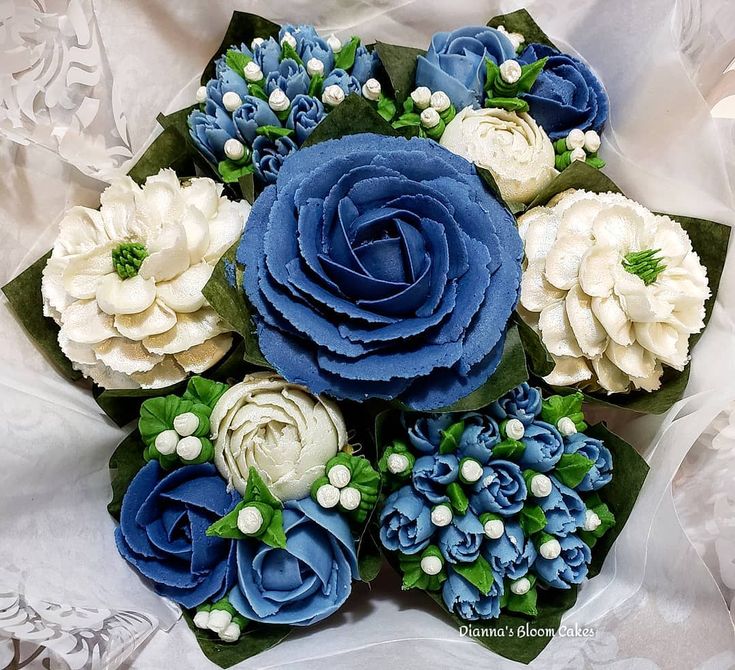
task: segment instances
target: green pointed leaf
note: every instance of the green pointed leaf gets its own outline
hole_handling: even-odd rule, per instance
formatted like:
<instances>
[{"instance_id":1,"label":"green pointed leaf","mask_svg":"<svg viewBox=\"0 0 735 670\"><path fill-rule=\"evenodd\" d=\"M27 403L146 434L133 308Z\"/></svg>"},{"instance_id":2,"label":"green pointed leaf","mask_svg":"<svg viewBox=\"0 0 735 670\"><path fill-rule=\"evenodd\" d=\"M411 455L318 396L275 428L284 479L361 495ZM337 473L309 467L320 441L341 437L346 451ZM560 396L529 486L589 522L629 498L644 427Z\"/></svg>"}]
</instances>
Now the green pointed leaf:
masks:
<instances>
[{"instance_id":1,"label":"green pointed leaf","mask_svg":"<svg viewBox=\"0 0 735 670\"><path fill-rule=\"evenodd\" d=\"M259 539L268 545L274 548L285 549L286 545L286 538L283 526L283 522L282 511L279 509L275 509L269 525L268 525L264 534L259 537Z\"/></svg>"},{"instance_id":2,"label":"green pointed leaf","mask_svg":"<svg viewBox=\"0 0 735 670\"><path fill-rule=\"evenodd\" d=\"M380 98L377 105L377 110L380 116L387 122L391 122L396 113L396 107L395 103L392 99L381 94Z\"/></svg>"},{"instance_id":3,"label":"green pointed leaf","mask_svg":"<svg viewBox=\"0 0 735 670\"><path fill-rule=\"evenodd\" d=\"M446 494L454 511L461 515L466 513L469 503L467 496L462 487L459 483L455 481L449 484L446 489Z\"/></svg>"},{"instance_id":4,"label":"green pointed leaf","mask_svg":"<svg viewBox=\"0 0 735 670\"><path fill-rule=\"evenodd\" d=\"M341 50L335 56L335 68L342 69L346 71L350 70L354 64L356 55L356 51L360 43L360 38L354 35L347 44L343 45Z\"/></svg>"},{"instance_id":5,"label":"green pointed leaf","mask_svg":"<svg viewBox=\"0 0 735 670\"><path fill-rule=\"evenodd\" d=\"M222 179L226 183L231 183L238 182L240 178L247 174L250 174L254 172L254 168L249 156L247 162L239 161L235 161L228 159L219 162L218 167L218 171Z\"/></svg>"},{"instance_id":6,"label":"green pointed leaf","mask_svg":"<svg viewBox=\"0 0 735 670\"><path fill-rule=\"evenodd\" d=\"M520 78L516 84L520 92L529 92L538 77L543 70L549 57L544 57L532 63L522 66L522 73Z\"/></svg>"},{"instance_id":7,"label":"green pointed leaf","mask_svg":"<svg viewBox=\"0 0 735 670\"><path fill-rule=\"evenodd\" d=\"M376 42L375 48L392 86L396 103L400 106L408 99L415 86L415 76L418 56L426 55L426 50L384 43Z\"/></svg>"},{"instance_id":8,"label":"green pointed leaf","mask_svg":"<svg viewBox=\"0 0 735 670\"><path fill-rule=\"evenodd\" d=\"M311 77L309 88L308 91L308 95L314 97L321 99L322 92L324 79L323 75L315 75Z\"/></svg>"},{"instance_id":9,"label":"green pointed leaf","mask_svg":"<svg viewBox=\"0 0 735 670\"><path fill-rule=\"evenodd\" d=\"M366 531L358 545L358 569L361 580L368 583L374 580L381 571L383 562L383 556L379 544L370 532Z\"/></svg>"},{"instance_id":10,"label":"green pointed leaf","mask_svg":"<svg viewBox=\"0 0 735 670\"><path fill-rule=\"evenodd\" d=\"M587 427L582 409L584 396L580 391L566 396L557 395L546 397L542 402L542 407L541 418L546 422L554 426L564 417L570 418L574 422L576 429L580 432L584 431Z\"/></svg>"},{"instance_id":11,"label":"green pointed leaf","mask_svg":"<svg viewBox=\"0 0 735 670\"><path fill-rule=\"evenodd\" d=\"M281 60L290 59L294 60L297 64L302 66L304 65L303 61L296 51L293 46L287 42L283 42L281 45Z\"/></svg>"},{"instance_id":12,"label":"green pointed leaf","mask_svg":"<svg viewBox=\"0 0 735 670\"><path fill-rule=\"evenodd\" d=\"M524 99L513 97L490 97L486 99L484 106L487 108L499 108L510 111L519 112L526 112L530 109L528 104Z\"/></svg>"},{"instance_id":13,"label":"green pointed leaf","mask_svg":"<svg viewBox=\"0 0 735 670\"><path fill-rule=\"evenodd\" d=\"M507 607L509 611L519 613L531 617L536 617L538 613L537 603L538 597L537 589L534 585L526 594L520 595L514 594L508 588L508 596Z\"/></svg>"},{"instance_id":14,"label":"green pointed leaf","mask_svg":"<svg viewBox=\"0 0 735 670\"><path fill-rule=\"evenodd\" d=\"M202 377L197 375L189 379L186 389L181 398L187 400L207 406L212 410L219 399L229 387L226 384Z\"/></svg>"},{"instance_id":15,"label":"green pointed leaf","mask_svg":"<svg viewBox=\"0 0 735 670\"><path fill-rule=\"evenodd\" d=\"M282 504L269 490L257 471L254 467L250 467L248 473L248 478L246 486L246 490L243 499L246 502L254 501L267 503L275 508L281 508Z\"/></svg>"},{"instance_id":16,"label":"green pointed leaf","mask_svg":"<svg viewBox=\"0 0 735 670\"><path fill-rule=\"evenodd\" d=\"M538 43L547 45L558 49L533 19L526 9L521 9L510 13L497 16L490 20L487 25L491 27L496 28L501 25L509 32L516 32L522 34L525 40L521 48L532 43Z\"/></svg>"},{"instance_id":17,"label":"green pointed leaf","mask_svg":"<svg viewBox=\"0 0 735 670\"><path fill-rule=\"evenodd\" d=\"M544 511L539 505L525 505L522 509L520 514L519 523L523 531L525 536L529 537L545 528L547 521Z\"/></svg>"},{"instance_id":18,"label":"green pointed leaf","mask_svg":"<svg viewBox=\"0 0 735 670\"><path fill-rule=\"evenodd\" d=\"M249 83L248 87L251 95L267 102L269 97L264 88L262 84L258 83Z\"/></svg>"},{"instance_id":19,"label":"green pointed leaf","mask_svg":"<svg viewBox=\"0 0 735 670\"><path fill-rule=\"evenodd\" d=\"M570 488L575 488L594 465L592 460L578 453L562 455L554 470L554 475L561 483Z\"/></svg>"},{"instance_id":20,"label":"green pointed leaf","mask_svg":"<svg viewBox=\"0 0 735 670\"><path fill-rule=\"evenodd\" d=\"M454 571L474 586L484 595L488 595L492 587L494 580L492 569L486 559L479 555L475 562L464 564L456 564L452 566Z\"/></svg>"},{"instance_id":21,"label":"green pointed leaf","mask_svg":"<svg viewBox=\"0 0 735 670\"><path fill-rule=\"evenodd\" d=\"M237 49L229 49L226 53L225 61L227 66L238 74L241 78L245 78L244 70L247 64L254 59Z\"/></svg>"},{"instance_id":22,"label":"green pointed leaf","mask_svg":"<svg viewBox=\"0 0 735 670\"><path fill-rule=\"evenodd\" d=\"M257 135L264 135L269 138L274 139L281 137L293 135L294 131L292 129L279 126L267 125L258 127L256 131Z\"/></svg>"},{"instance_id":23,"label":"green pointed leaf","mask_svg":"<svg viewBox=\"0 0 735 670\"><path fill-rule=\"evenodd\" d=\"M525 445L519 441L510 439L506 439L494 446L492 452L494 458L509 460L517 460L522 456L525 450Z\"/></svg>"},{"instance_id":24,"label":"green pointed leaf","mask_svg":"<svg viewBox=\"0 0 735 670\"><path fill-rule=\"evenodd\" d=\"M419 115L412 112L410 113L405 113L394 122L393 122L392 126L394 129L398 129L410 127L420 127L421 123Z\"/></svg>"},{"instance_id":25,"label":"green pointed leaf","mask_svg":"<svg viewBox=\"0 0 735 670\"><path fill-rule=\"evenodd\" d=\"M465 426L464 420L461 420L449 426L448 430L441 431L442 437L439 448L440 454L446 454L454 452L458 448L460 440L464 432Z\"/></svg>"}]
</instances>

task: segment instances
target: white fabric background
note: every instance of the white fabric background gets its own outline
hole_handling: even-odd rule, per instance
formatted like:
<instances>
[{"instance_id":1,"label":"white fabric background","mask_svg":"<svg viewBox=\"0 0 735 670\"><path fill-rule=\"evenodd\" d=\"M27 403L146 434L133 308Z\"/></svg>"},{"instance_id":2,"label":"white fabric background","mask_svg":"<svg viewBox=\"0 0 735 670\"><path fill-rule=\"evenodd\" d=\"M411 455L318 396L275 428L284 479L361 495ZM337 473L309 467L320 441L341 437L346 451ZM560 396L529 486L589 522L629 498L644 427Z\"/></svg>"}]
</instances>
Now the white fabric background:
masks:
<instances>
[{"instance_id":1,"label":"white fabric background","mask_svg":"<svg viewBox=\"0 0 735 670\"><path fill-rule=\"evenodd\" d=\"M710 110L722 71L735 55L735 7L730 0L623 0L487 1L473 0L288 0L237 2L138 0L13 0L0 3L0 152L5 169L0 184L0 283L4 283L52 246L57 218L72 204L96 206L103 179L123 170L145 148L156 131L155 114L189 105L201 69L219 44L233 9L257 12L279 22L314 22L322 31L424 47L434 31L486 20L525 5L552 38L582 55L598 70L611 96L612 114L603 149L608 174L631 196L654 209L733 222L733 121L712 122ZM732 320L735 306L735 271L729 259L711 326L697 347L687 396L664 417L614 416L610 423L639 448L653 468L635 511L599 576L582 588L578 604L564 622L597 628L595 639L555 638L531 668L722 669L735 667L735 635L727 605L735 592L735 497L729 491L735 468L735 421L728 420L735 394ZM156 616L162 628L123 662L133 670L167 667L211 668L173 607L149 592L117 554L105 506L110 496L107 460L124 433L105 419L87 392L61 379L27 339L3 302L0 306L0 584L0 667L8 651L7 636L28 637L28 619L3 617L3 593L20 593L38 612L44 600L73 607L68 616L78 627L92 607L101 622L119 621L121 609ZM426 668L473 664L479 667L519 668L455 633L418 593L400 593L398 577L386 571L371 589L361 584L341 613L238 668ZM145 630L120 642L99 622L100 637L118 647L94 667L116 667L145 637ZM92 658L78 652L73 663L59 651L70 667L83 667ZM676 474L676 507L669 485Z\"/></svg>"}]
</instances>

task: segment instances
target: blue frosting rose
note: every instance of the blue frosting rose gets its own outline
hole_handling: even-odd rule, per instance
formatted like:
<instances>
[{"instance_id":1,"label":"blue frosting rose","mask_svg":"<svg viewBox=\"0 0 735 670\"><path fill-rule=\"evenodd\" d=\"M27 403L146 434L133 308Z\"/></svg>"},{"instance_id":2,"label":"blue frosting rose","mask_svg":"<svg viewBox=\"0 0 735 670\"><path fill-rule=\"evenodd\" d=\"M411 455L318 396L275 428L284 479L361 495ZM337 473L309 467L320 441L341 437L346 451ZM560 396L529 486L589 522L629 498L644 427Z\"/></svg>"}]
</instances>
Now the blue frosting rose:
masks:
<instances>
[{"instance_id":1,"label":"blue frosting rose","mask_svg":"<svg viewBox=\"0 0 735 670\"><path fill-rule=\"evenodd\" d=\"M488 410L492 416L500 422L514 418L519 420L526 426L530 425L540 415L542 407L542 398L540 390L524 382L490 405Z\"/></svg>"},{"instance_id":2,"label":"blue frosting rose","mask_svg":"<svg viewBox=\"0 0 735 670\"><path fill-rule=\"evenodd\" d=\"M294 130L297 143L302 144L309 136L327 114L321 101L314 97L303 95L299 95L292 99L290 112L286 122L286 127Z\"/></svg>"},{"instance_id":3,"label":"blue frosting rose","mask_svg":"<svg viewBox=\"0 0 735 670\"><path fill-rule=\"evenodd\" d=\"M437 504L445 502L449 499L445 492L446 486L457 479L459 464L457 457L451 454L421 456L414 463L412 474L412 481L415 490L426 498L430 503Z\"/></svg>"},{"instance_id":4,"label":"blue frosting rose","mask_svg":"<svg viewBox=\"0 0 735 670\"><path fill-rule=\"evenodd\" d=\"M261 69L263 73L269 73L277 70L281 61L282 50L279 42L278 42L271 37L256 46L253 52L253 58Z\"/></svg>"},{"instance_id":5,"label":"blue frosting rose","mask_svg":"<svg viewBox=\"0 0 735 670\"><path fill-rule=\"evenodd\" d=\"M579 491L595 491L610 483L612 479L612 456L609 450L600 440L588 436L582 433L576 433L565 438L564 452L568 454L578 453L588 458L594 463L580 483L575 488Z\"/></svg>"},{"instance_id":6,"label":"blue frosting rose","mask_svg":"<svg viewBox=\"0 0 735 670\"><path fill-rule=\"evenodd\" d=\"M323 86L324 89L332 85L336 85L340 87L346 95L353 93L359 93L361 90L361 84L355 76L348 74L344 69L336 68L324 79Z\"/></svg>"},{"instance_id":7,"label":"blue frosting rose","mask_svg":"<svg viewBox=\"0 0 735 670\"><path fill-rule=\"evenodd\" d=\"M225 143L236 135L236 130L231 118L224 109L218 107L215 115L207 114L197 110L193 111L188 120L191 138L197 147L206 157L211 162L216 164L225 158L224 149Z\"/></svg>"},{"instance_id":8,"label":"blue frosting rose","mask_svg":"<svg viewBox=\"0 0 735 670\"><path fill-rule=\"evenodd\" d=\"M485 538L483 525L475 515L468 511L463 515L455 515L450 524L439 531L438 538L438 546L446 561L453 564L460 563L470 563L478 558L482 543Z\"/></svg>"},{"instance_id":9,"label":"blue frosting rose","mask_svg":"<svg viewBox=\"0 0 735 670\"><path fill-rule=\"evenodd\" d=\"M442 437L442 431L446 430L452 423L452 416L449 414L440 414L435 416L426 416L418 418L413 425L407 426L408 437L411 444L418 452L425 454L432 454L438 452ZM407 414L402 416L405 424Z\"/></svg>"},{"instance_id":10,"label":"blue frosting rose","mask_svg":"<svg viewBox=\"0 0 735 670\"><path fill-rule=\"evenodd\" d=\"M591 560L591 552L589 546L576 535L558 538L561 548L561 554L556 559L546 559L539 555L531 568L545 584L553 588L568 589L575 584L580 584L587 576L589 564Z\"/></svg>"},{"instance_id":11,"label":"blue frosting rose","mask_svg":"<svg viewBox=\"0 0 735 670\"><path fill-rule=\"evenodd\" d=\"M547 523L544 530L548 533L561 536L565 536L576 531L580 527L584 525L586 508L585 504L576 492L558 481L552 475L552 490L548 496L538 499L538 504L546 515Z\"/></svg>"},{"instance_id":12,"label":"blue frosting rose","mask_svg":"<svg viewBox=\"0 0 735 670\"><path fill-rule=\"evenodd\" d=\"M461 417L465 425L464 431L459 441L457 456L460 460L464 458L472 458L484 465L491 457L493 447L497 445L501 440L500 430L497 423L490 417L484 414L476 413L467 413Z\"/></svg>"},{"instance_id":13,"label":"blue frosting rose","mask_svg":"<svg viewBox=\"0 0 735 670\"><path fill-rule=\"evenodd\" d=\"M497 64L516 57L515 49L507 36L493 28L482 26L467 26L451 32L439 32L434 35L426 55L418 57L415 81L417 86L425 86L434 91L444 90L458 111L469 106L477 107L483 104L486 70L485 59L488 58Z\"/></svg>"},{"instance_id":14,"label":"blue frosting rose","mask_svg":"<svg viewBox=\"0 0 735 670\"><path fill-rule=\"evenodd\" d=\"M155 591L187 608L193 608L205 602L220 600L232 587L236 580L235 543L230 540L206 536L206 530L211 524L232 510L241 498L236 492L228 492L226 484L212 464L191 465L179 468L167 474L154 459L143 467L131 482L122 502L120 524L115 533L116 545L121 555L142 575L151 580Z\"/></svg>"},{"instance_id":15,"label":"blue frosting rose","mask_svg":"<svg viewBox=\"0 0 735 670\"><path fill-rule=\"evenodd\" d=\"M264 126L280 126L280 121L266 101L256 97L248 95L242 98L242 104L232 115L233 122L237 130L238 136L245 142L252 144L258 135L257 128Z\"/></svg>"},{"instance_id":16,"label":"blue frosting rose","mask_svg":"<svg viewBox=\"0 0 735 670\"><path fill-rule=\"evenodd\" d=\"M519 466L514 463L503 460L493 460L483 468L483 475L471 488L470 507L478 516L487 512L494 513L504 516L511 516L519 513L527 496L527 488Z\"/></svg>"},{"instance_id":17,"label":"blue frosting rose","mask_svg":"<svg viewBox=\"0 0 735 670\"><path fill-rule=\"evenodd\" d=\"M482 547L482 555L487 560L495 574L515 581L526 575L537 556L537 551L531 539L525 537L521 526L515 521L507 520L504 525L504 533L500 538L487 540Z\"/></svg>"},{"instance_id":18,"label":"blue frosting rose","mask_svg":"<svg viewBox=\"0 0 735 670\"><path fill-rule=\"evenodd\" d=\"M296 51L305 64L313 58L320 60L324 65L324 71L328 73L333 69L334 63L334 55L332 50L324 39L319 36L313 26L307 25L301 25L297 26L289 25L284 25L279 32L279 41L282 40L286 33L290 33L296 40Z\"/></svg>"},{"instance_id":19,"label":"blue frosting rose","mask_svg":"<svg viewBox=\"0 0 735 670\"><path fill-rule=\"evenodd\" d=\"M351 73L354 78L362 85L369 79L375 77L380 63L377 53L369 51L362 43L357 49L355 55L355 61Z\"/></svg>"},{"instance_id":20,"label":"blue frosting rose","mask_svg":"<svg viewBox=\"0 0 735 670\"><path fill-rule=\"evenodd\" d=\"M508 321L518 297L522 246L511 214L484 186L470 163L430 141L361 134L325 142L295 153L283 165L275 185L265 190L254 204L237 253L238 261L245 266L244 288L255 312L254 317L262 353L284 378L307 386L314 393L362 401L369 397L398 398L418 410L445 406L475 390L494 372L501 357Z\"/></svg>"},{"instance_id":21,"label":"blue frosting rose","mask_svg":"<svg viewBox=\"0 0 735 670\"><path fill-rule=\"evenodd\" d=\"M464 620L470 621L495 618L500 615L500 601L504 593L502 578L495 577L492 586L488 595L481 594L478 589L462 577L450 569L447 580L443 583L442 596L445 604L448 609Z\"/></svg>"},{"instance_id":22,"label":"blue frosting rose","mask_svg":"<svg viewBox=\"0 0 735 670\"><path fill-rule=\"evenodd\" d=\"M561 436L555 427L543 421L536 421L525 427L525 432L521 440L525 448L519 462L525 468L529 468L541 472L548 472L554 467L564 453L564 445Z\"/></svg>"},{"instance_id":23,"label":"blue frosting rose","mask_svg":"<svg viewBox=\"0 0 735 670\"><path fill-rule=\"evenodd\" d=\"M326 510L309 498L284 502L283 527L286 538L286 549L273 548L257 540L242 540L237 542L237 585L229 595L231 605L249 620L265 623L307 626L322 620L332 614L345 602L351 591L352 580L359 579L356 551L349 524L342 515L332 510Z\"/></svg>"},{"instance_id":24,"label":"blue frosting rose","mask_svg":"<svg viewBox=\"0 0 735 670\"><path fill-rule=\"evenodd\" d=\"M552 140L566 137L572 129L602 131L609 112L609 102L607 94L601 82L588 65L570 55L564 54L549 46L540 44L530 44L519 57L520 62L531 63L545 57L550 58L529 92L522 97L530 106L530 113Z\"/></svg>"},{"instance_id":25,"label":"blue frosting rose","mask_svg":"<svg viewBox=\"0 0 735 670\"><path fill-rule=\"evenodd\" d=\"M267 184L275 183L283 163L289 156L297 151L297 146L290 137L279 137L272 139L260 134L254 141L252 145L252 161L256 175Z\"/></svg>"},{"instance_id":26,"label":"blue frosting rose","mask_svg":"<svg viewBox=\"0 0 735 670\"><path fill-rule=\"evenodd\" d=\"M400 551L405 554L413 554L423 550L429 543L434 530L431 520L431 512L425 501L415 494L410 486L404 486L393 493L387 498L380 514L380 536L382 544L390 551Z\"/></svg>"},{"instance_id":27,"label":"blue frosting rose","mask_svg":"<svg viewBox=\"0 0 735 670\"><path fill-rule=\"evenodd\" d=\"M298 95L303 95L308 92L310 83L310 78L304 67L292 59L286 58L280 62L277 69L268 73L265 84L266 92L270 95L275 89L279 89L285 93L287 97L291 100Z\"/></svg>"}]
</instances>

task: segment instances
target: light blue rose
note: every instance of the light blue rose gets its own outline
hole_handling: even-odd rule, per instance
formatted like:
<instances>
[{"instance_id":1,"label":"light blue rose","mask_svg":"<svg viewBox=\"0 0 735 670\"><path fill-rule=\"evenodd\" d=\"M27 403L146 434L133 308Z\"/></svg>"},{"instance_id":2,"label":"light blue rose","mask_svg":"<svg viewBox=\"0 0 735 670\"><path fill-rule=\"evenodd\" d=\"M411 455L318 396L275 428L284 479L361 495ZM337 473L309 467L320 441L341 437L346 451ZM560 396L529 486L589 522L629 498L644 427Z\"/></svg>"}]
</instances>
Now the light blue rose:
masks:
<instances>
[{"instance_id":1,"label":"light blue rose","mask_svg":"<svg viewBox=\"0 0 735 670\"><path fill-rule=\"evenodd\" d=\"M380 62L377 53L369 51L362 43L357 49L355 55L355 61L351 71L352 76L362 85L369 79L375 77Z\"/></svg>"},{"instance_id":2,"label":"light blue rose","mask_svg":"<svg viewBox=\"0 0 735 670\"><path fill-rule=\"evenodd\" d=\"M413 415L403 414L403 420L407 427L409 440L414 449L423 454L433 454L438 452L442 437L442 431L446 430L451 424L452 420L452 414L440 414L432 416L423 416L418 419L411 426L407 422L407 418Z\"/></svg>"},{"instance_id":3,"label":"light blue rose","mask_svg":"<svg viewBox=\"0 0 735 670\"><path fill-rule=\"evenodd\" d=\"M442 596L447 609L466 621L497 618L500 614L500 601L504 593L502 578L495 577L489 595L482 595L477 588L462 577L450 569L448 577L442 587Z\"/></svg>"},{"instance_id":4,"label":"light blue rose","mask_svg":"<svg viewBox=\"0 0 735 670\"><path fill-rule=\"evenodd\" d=\"M610 483L613 469L612 456L609 450L600 440L588 436L582 433L576 433L564 439L564 453L569 454L578 453L588 458L594 463L580 483L575 487L577 491L596 491Z\"/></svg>"},{"instance_id":5,"label":"light blue rose","mask_svg":"<svg viewBox=\"0 0 735 670\"><path fill-rule=\"evenodd\" d=\"M314 97L306 95L297 95L291 102L291 108L285 126L294 130L297 144L301 145L309 136L327 114L321 101Z\"/></svg>"},{"instance_id":6,"label":"light blue rose","mask_svg":"<svg viewBox=\"0 0 735 670\"><path fill-rule=\"evenodd\" d=\"M379 534L383 546L390 551L399 551L405 554L414 554L421 551L427 547L431 539L434 529L431 519L431 512L425 501L415 494L410 486L404 486L388 496L380 513L380 529Z\"/></svg>"},{"instance_id":7,"label":"light blue rose","mask_svg":"<svg viewBox=\"0 0 735 670\"><path fill-rule=\"evenodd\" d=\"M459 441L457 456L460 460L464 458L472 458L485 465L492 455L492 449L502 440L498 425L493 419L485 414L475 413L468 413L461 416L465 426L464 431Z\"/></svg>"},{"instance_id":8,"label":"light blue rose","mask_svg":"<svg viewBox=\"0 0 735 670\"><path fill-rule=\"evenodd\" d=\"M255 138L252 146L253 152L252 157L255 173L265 184L274 184L279 172L286 158L297 151L297 145L288 137L281 137L274 139L261 135Z\"/></svg>"},{"instance_id":9,"label":"light blue rose","mask_svg":"<svg viewBox=\"0 0 735 670\"><path fill-rule=\"evenodd\" d=\"M489 413L499 422L514 418L519 420L526 426L530 425L540 415L542 407L542 398L540 390L524 382L519 386L508 392L488 408Z\"/></svg>"},{"instance_id":10,"label":"light blue rose","mask_svg":"<svg viewBox=\"0 0 735 670\"><path fill-rule=\"evenodd\" d=\"M301 25L297 26L287 25L282 27L279 33L279 40L282 39L286 32L290 33L296 40L296 51L305 64L313 58L320 60L324 65L324 72L328 73L334 68L334 53L325 40L319 36L313 26L307 25Z\"/></svg>"},{"instance_id":11,"label":"light blue rose","mask_svg":"<svg viewBox=\"0 0 735 670\"><path fill-rule=\"evenodd\" d=\"M211 163L216 165L225 158L224 145L228 139L235 137L236 130L231 118L223 108L217 108L214 115L207 114L195 109L189 116L188 121L190 136L197 147Z\"/></svg>"},{"instance_id":12,"label":"light blue rose","mask_svg":"<svg viewBox=\"0 0 735 670\"><path fill-rule=\"evenodd\" d=\"M457 479L459 468L458 458L452 454L432 455L422 456L415 461L412 473L412 482L416 491L422 495L430 502L436 505L448 501L445 491L446 487Z\"/></svg>"},{"instance_id":13,"label":"light blue rose","mask_svg":"<svg viewBox=\"0 0 735 670\"><path fill-rule=\"evenodd\" d=\"M547 523L544 530L548 533L555 535L564 536L574 532L584 524L586 508L585 504L576 492L558 481L552 475L551 479L552 489L548 496L537 499L537 502L546 515Z\"/></svg>"},{"instance_id":14,"label":"light blue rose","mask_svg":"<svg viewBox=\"0 0 735 670\"><path fill-rule=\"evenodd\" d=\"M277 69L271 72L267 75L265 85L266 91L269 95L276 89L282 90L291 101L298 95L306 94L309 90L310 78L303 66L296 63L293 59L288 58L281 61Z\"/></svg>"},{"instance_id":15,"label":"light blue rose","mask_svg":"<svg viewBox=\"0 0 735 670\"><path fill-rule=\"evenodd\" d=\"M257 46L254 50L253 54L253 58L260 68L265 76L272 72L277 71L281 60L282 53L280 44L271 37Z\"/></svg>"},{"instance_id":16,"label":"light blue rose","mask_svg":"<svg viewBox=\"0 0 735 670\"><path fill-rule=\"evenodd\" d=\"M579 584L586 578L591 558L591 552L589 546L576 535L558 538L561 548L561 554L556 559L545 559L539 554L531 569L547 586L560 589L568 589L573 585Z\"/></svg>"},{"instance_id":17,"label":"light blue rose","mask_svg":"<svg viewBox=\"0 0 735 670\"><path fill-rule=\"evenodd\" d=\"M460 563L470 563L478 558L482 543L485 538L483 525L472 512L468 511L463 515L455 515L449 525L441 529L438 534L438 546L446 561L453 564Z\"/></svg>"},{"instance_id":18,"label":"light blue rose","mask_svg":"<svg viewBox=\"0 0 735 670\"><path fill-rule=\"evenodd\" d=\"M249 144L253 143L257 136L257 128L265 126L275 126L280 127L281 123L276 114L272 111L267 102L259 98L252 96L247 96L243 98L243 104L233 113L232 118L240 139Z\"/></svg>"},{"instance_id":19,"label":"light blue rose","mask_svg":"<svg viewBox=\"0 0 735 670\"><path fill-rule=\"evenodd\" d=\"M527 488L520 469L517 464L503 460L491 460L483 469L483 475L471 488L470 506L474 513L479 516L484 513L488 512L506 516L511 516L519 513L527 496Z\"/></svg>"},{"instance_id":20,"label":"light blue rose","mask_svg":"<svg viewBox=\"0 0 735 670\"><path fill-rule=\"evenodd\" d=\"M338 610L350 594L353 580L360 579L355 546L348 522L339 512L322 508L310 498L284 502L283 527L286 538L286 549L274 548L256 539L245 539L237 542L237 585L229 595L231 605L247 619L263 623L308 626L322 620Z\"/></svg>"},{"instance_id":21,"label":"light blue rose","mask_svg":"<svg viewBox=\"0 0 735 670\"><path fill-rule=\"evenodd\" d=\"M516 521L508 520L504 524L504 533L500 538L487 540L482 547L482 554L491 566L494 573L508 579L516 580L526 575L530 567L536 559L537 553L536 549L530 538L526 538L520 525Z\"/></svg>"},{"instance_id":22,"label":"light blue rose","mask_svg":"<svg viewBox=\"0 0 735 670\"><path fill-rule=\"evenodd\" d=\"M330 72L324 81L323 86L324 89L332 85L337 85L342 89L346 96L352 93L361 93L361 84L355 77L349 74L344 69L336 68Z\"/></svg>"},{"instance_id":23,"label":"light blue rose","mask_svg":"<svg viewBox=\"0 0 735 670\"><path fill-rule=\"evenodd\" d=\"M525 427L525 432L521 440L525 448L519 462L522 467L532 469L539 472L547 472L553 469L556 464L564 453L564 445L561 436L555 427L543 421L536 421Z\"/></svg>"}]
</instances>

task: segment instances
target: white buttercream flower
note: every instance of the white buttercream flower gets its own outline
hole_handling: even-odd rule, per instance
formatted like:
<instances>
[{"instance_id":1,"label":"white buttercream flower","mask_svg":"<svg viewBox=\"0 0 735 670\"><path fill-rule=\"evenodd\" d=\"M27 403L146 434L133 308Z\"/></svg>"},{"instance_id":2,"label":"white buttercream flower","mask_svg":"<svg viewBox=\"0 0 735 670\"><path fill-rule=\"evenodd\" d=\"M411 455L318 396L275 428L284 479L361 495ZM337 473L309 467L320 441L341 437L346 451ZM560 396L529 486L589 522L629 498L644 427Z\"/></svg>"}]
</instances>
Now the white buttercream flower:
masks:
<instances>
[{"instance_id":1,"label":"white buttercream flower","mask_svg":"<svg viewBox=\"0 0 735 670\"><path fill-rule=\"evenodd\" d=\"M460 111L446 127L440 141L443 146L492 173L504 199L514 203L528 203L556 176L554 147L546 134L528 114L509 111L497 108L474 109L467 107Z\"/></svg>"},{"instance_id":2,"label":"white buttercream flower","mask_svg":"<svg viewBox=\"0 0 735 670\"><path fill-rule=\"evenodd\" d=\"M184 379L188 373L201 373L213 366L230 348L232 340L228 327L206 301L201 292L222 254L240 237L251 206L244 201L234 203L221 195L223 186L207 178L196 178L182 185L173 170L166 169L148 178L142 188L127 176L116 180L102 194L100 211L75 206L62 218L59 235L43 274L44 313L60 324L59 345L74 367L104 388L161 388Z\"/></svg>"},{"instance_id":3,"label":"white buttercream flower","mask_svg":"<svg viewBox=\"0 0 735 670\"><path fill-rule=\"evenodd\" d=\"M519 231L524 242L526 258L521 286L520 313L538 331L557 365L546 381L559 386L582 384L612 393L640 389L651 391L660 388L663 363L681 371L689 359L688 337L704 328L705 302L710 294L706 272L681 225L667 216L655 214L621 194L569 190L557 196L545 206L531 209L519 219Z\"/></svg>"},{"instance_id":4,"label":"white buttercream flower","mask_svg":"<svg viewBox=\"0 0 735 670\"><path fill-rule=\"evenodd\" d=\"M274 373L262 372L251 374L225 392L214 407L210 419L215 454L214 461L221 474L241 495L245 493L249 468L254 467L272 493L282 501L307 497L313 483L325 473L325 464L347 444L346 426L338 407L329 400L312 395L304 387L288 382Z\"/></svg>"}]
</instances>

